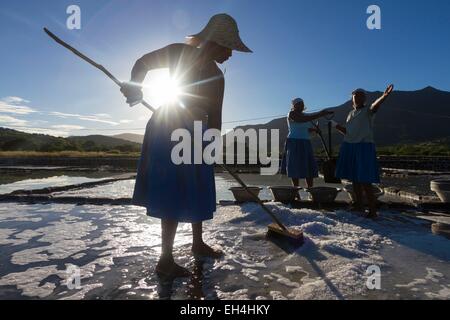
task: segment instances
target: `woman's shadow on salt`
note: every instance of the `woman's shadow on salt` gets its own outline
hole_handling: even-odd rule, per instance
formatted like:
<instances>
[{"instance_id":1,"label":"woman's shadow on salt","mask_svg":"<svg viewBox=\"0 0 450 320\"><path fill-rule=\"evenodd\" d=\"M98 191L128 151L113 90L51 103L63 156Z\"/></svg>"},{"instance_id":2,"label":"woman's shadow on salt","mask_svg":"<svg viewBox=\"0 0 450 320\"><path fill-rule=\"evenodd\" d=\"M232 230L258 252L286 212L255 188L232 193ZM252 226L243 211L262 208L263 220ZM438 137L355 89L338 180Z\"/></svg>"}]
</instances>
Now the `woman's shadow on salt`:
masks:
<instances>
[{"instance_id":1,"label":"woman's shadow on salt","mask_svg":"<svg viewBox=\"0 0 450 320\"><path fill-rule=\"evenodd\" d=\"M306 237L305 238L302 246L295 246L285 239L281 239L277 237L266 236L266 239L272 243L286 253L290 255L297 254L307 260L311 267L316 273L317 275L321 277L330 290L336 297L339 300L345 300L344 296L343 296L339 290L327 276L317 263L316 261L322 261L327 260L327 257L322 254L318 249L316 244L310 239ZM347 252L341 252L339 253L335 252L336 254L340 254L345 256Z\"/></svg>"}]
</instances>

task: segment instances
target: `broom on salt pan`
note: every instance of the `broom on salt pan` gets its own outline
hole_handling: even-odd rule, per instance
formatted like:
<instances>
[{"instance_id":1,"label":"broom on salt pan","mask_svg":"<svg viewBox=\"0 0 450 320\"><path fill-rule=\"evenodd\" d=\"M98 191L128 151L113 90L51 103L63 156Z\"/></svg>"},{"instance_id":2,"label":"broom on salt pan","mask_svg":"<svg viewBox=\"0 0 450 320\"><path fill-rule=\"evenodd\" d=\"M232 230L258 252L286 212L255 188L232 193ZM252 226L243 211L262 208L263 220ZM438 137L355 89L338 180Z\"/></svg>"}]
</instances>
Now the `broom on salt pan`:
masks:
<instances>
[{"instance_id":1,"label":"broom on salt pan","mask_svg":"<svg viewBox=\"0 0 450 320\"><path fill-rule=\"evenodd\" d=\"M231 175L252 197L256 203L258 203L265 212L270 216L274 223L268 226L268 236L277 238L284 241L285 240L295 246L301 246L303 243L303 233L299 230L287 228L267 206L261 201L257 195L253 193L237 174L227 167L226 165L222 164L221 167ZM122 83L104 67L86 56L56 36L46 28L44 28L45 33L53 39L53 40L73 53L77 56L101 71L115 83L120 87L122 87ZM150 104L143 100L140 103L153 112L156 110Z\"/></svg>"}]
</instances>

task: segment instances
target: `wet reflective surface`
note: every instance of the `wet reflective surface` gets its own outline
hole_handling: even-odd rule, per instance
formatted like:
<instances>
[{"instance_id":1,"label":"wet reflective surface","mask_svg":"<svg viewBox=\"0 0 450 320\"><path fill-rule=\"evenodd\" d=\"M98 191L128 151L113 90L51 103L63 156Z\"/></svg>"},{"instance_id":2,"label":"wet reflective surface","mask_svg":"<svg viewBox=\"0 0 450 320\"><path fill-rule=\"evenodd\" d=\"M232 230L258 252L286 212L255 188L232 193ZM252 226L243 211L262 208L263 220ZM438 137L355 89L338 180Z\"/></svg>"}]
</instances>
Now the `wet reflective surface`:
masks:
<instances>
[{"instance_id":1,"label":"wet reflective surface","mask_svg":"<svg viewBox=\"0 0 450 320\"><path fill-rule=\"evenodd\" d=\"M42 168L35 169L20 167L7 169L5 168L0 168L0 195L10 193L19 190L33 190L51 187L57 187L66 186L89 182L100 181L115 175L113 172L89 171L61 170L49 168L48 169Z\"/></svg>"},{"instance_id":2,"label":"wet reflective surface","mask_svg":"<svg viewBox=\"0 0 450 320\"><path fill-rule=\"evenodd\" d=\"M160 252L159 221L147 217L141 208L130 206L27 205L5 204L0 210L0 299L33 299L37 298L54 299L255 299L337 299L450 298L450 242L446 238L432 234L429 226L422 220L399 218L397 213L383 212L381 221L373 222L344 211L322 212L311 210L296 210L280 205L271 205L272 209L289 225L303 229L307 238L304 246L298 249L286 247L266 240L264 234L269 220L256 205L220 207L214 220L206 224L205 237L208 243L221 247L227 255L221 260L196 261L190 252L191 240L191 225L181 224L176 237L175 252L177 262L189 268L194 274L189 278L163 282L154 275L154 268ZM374 264L380 266L383 280L381 290L369 291L366 287L367 267ZM72 274L66 272L72 266L79 268L81 287L72 289L66 285Z\"/></svg>"},{"instance_id":3,"label":"wet reflective surface","mask_svg":"<svg viewBox=\"0 0 450 320\"><path fill-rule=\"evenodd\" d=\"M421 220L395 211L382 211L380 220L372 221L341 209L335 212L292 208L279 204L268 204L284 223L304 230L306 241L302 248L293 248L285 243L268 241L265 236L267 226L271 221L256 204L219 206L214 220L205 223L205 241L225 251L225 257L219 260L196 260L190 252L192 239L190 224L180 224L175 242L175 255L177 262L192 271L192 277L170 281L163 281L155 276L154 269L160 253L160 221L146 216L145 209L132 206L110 206L51 204L20 205L16 203L1 203L0 212L0 299L262 299L450 299L450 243L448 237L429 221ZM119 198L132 196L134 180L123 180L91 188L57 193L52 196L101 197ZM112 174L94 175L86 174L71 175L64 174L38 177L37 181L23 181L13 186L33 188L67 183L89 181L84 179L102 179ZM226 175L216 175L218 200L232 200L232 195L228 188L236 184ZM287 185L289 180L279 177L262 177L255 175L241 175L251 185ZM367 268L374 265L381 269L381 286L379 290L369 290L366 285L368 277ZM270 192L266 189L262 191L262 198L271 199ZM9 181L6 185L11 189L11 184L18 183ZM77 274L81 285L76 287Z\"/></svg>"}]
</instances>

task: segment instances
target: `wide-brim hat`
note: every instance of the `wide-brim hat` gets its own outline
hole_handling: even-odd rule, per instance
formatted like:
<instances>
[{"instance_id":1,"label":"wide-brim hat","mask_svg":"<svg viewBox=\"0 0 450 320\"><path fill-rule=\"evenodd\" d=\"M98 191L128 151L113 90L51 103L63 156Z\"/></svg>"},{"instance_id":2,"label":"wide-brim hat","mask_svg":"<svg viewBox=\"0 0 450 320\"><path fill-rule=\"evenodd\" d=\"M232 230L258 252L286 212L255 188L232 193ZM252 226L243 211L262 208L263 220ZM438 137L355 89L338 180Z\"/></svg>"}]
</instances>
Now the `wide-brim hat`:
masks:
<instances>
[{"instance_id":1,"label":"wide-brim hat","mask_svg":"<svg viewBox=\"0 0 450 320\"><path fill-rule=\"evenodd\" d=\"M234 18L227 14L217 14L211 18L207 25L200 33L193 35L188 36L188 38L196 38L202 41L211 41L216 43L224 47L234 50L242 52L252 52L243 42L240 37L237 23Z\"/></svg>"}]
</instances>

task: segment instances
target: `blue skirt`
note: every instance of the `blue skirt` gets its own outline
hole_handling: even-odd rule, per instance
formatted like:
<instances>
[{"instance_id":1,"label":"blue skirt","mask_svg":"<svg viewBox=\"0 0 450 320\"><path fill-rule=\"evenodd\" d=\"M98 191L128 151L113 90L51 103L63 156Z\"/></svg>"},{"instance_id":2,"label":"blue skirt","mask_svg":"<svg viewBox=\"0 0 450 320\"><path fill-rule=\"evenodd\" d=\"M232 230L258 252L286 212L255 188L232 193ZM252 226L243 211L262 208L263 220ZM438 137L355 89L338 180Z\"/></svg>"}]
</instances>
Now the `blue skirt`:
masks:
<instances>
[{"instance_id":1,"label":"blue skirt","mask_svg":"<svg viewBox=\"0 0 450 320\"><path fill-rule=\"evenodd\" d=\"M348 143L344 142L341 147L336 169L336 177L359 183L366 183L370 184L375 183L380 183L380 175L376 152L375 144L371 143Z\"/></svg>"},{"instance_id":2,"label":"blue skirt","mask_svg":"<svg viewBox=\"0 0 450 320\"><path fill-rule=\"evenodd\" d=\"M216 208L216 194L214 174L214 166L205 164L187 164L175 165L172 161L171 156L172 148L180 142L171 142L172 131L182 128L189 130L193 139L194 125L193 120L189 115L188 111L179 107L172 106L159 108L150 120L147 126L141 153L132 203L135 205L145 207L149 216L157 218L189 223L196 223L212 219Z\"/></svg>"},{"instance_id":3,"label":"blue skirt","mask_svg":"<svg viewBox=\"0 0 450 320\"><path fill-rule=\"evenodd\" d=\"M281 174L284 174L291 178L301 179L310 178L314 178L318 177L318 167L310 140L302 139L288 139L286 143L284 156L282 161L281 168Z\"/></svg>"}]
</instances>

